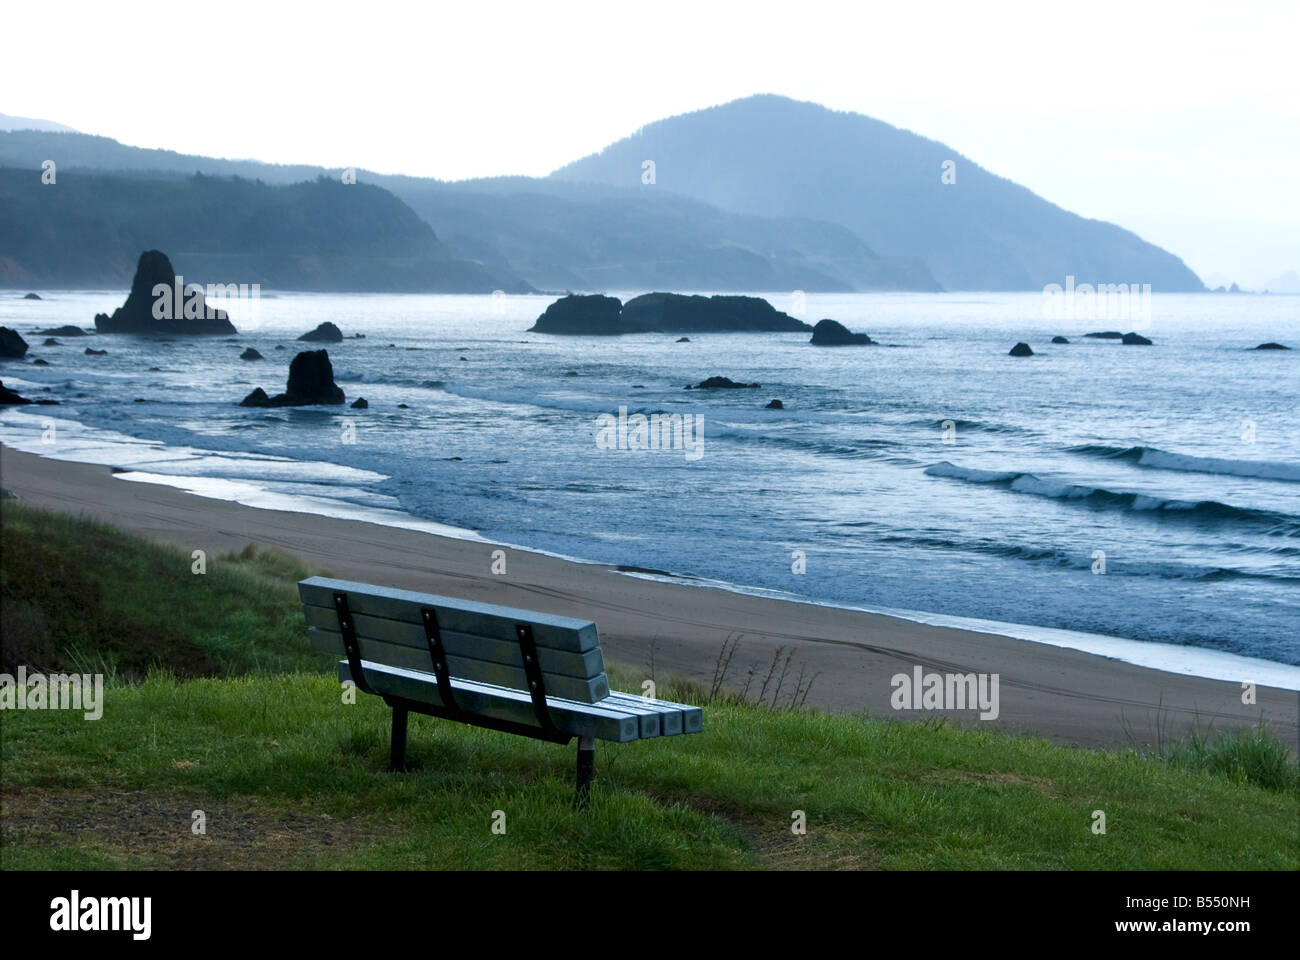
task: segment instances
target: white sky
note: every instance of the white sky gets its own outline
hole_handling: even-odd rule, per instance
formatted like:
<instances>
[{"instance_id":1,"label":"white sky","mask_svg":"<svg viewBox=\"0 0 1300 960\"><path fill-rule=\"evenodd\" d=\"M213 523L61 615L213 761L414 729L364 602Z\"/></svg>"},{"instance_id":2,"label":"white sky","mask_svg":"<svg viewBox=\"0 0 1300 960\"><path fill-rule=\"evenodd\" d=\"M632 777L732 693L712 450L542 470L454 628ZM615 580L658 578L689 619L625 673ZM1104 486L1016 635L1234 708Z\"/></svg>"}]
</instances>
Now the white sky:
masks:
<instances>
[{"instance_id":1,"label":"white sky","mask_svg":"<svg viewBox=\"0 0 1300 960\"><path fill-rule=\"evenodd\" d=\"M0 112L52 120L128 143L203 154L457 178L512 173L542 175L660 118L759 92L772 92L867 114L949 144L982 165L1079 214L1120 222L1184 257L1199 273L1258 284L1300 264L1300 56L1300 2L908 2L674 2L670 0L506 3L280 2L76 2L7 4L0 18Z\"/></svg>"}]
</instances>

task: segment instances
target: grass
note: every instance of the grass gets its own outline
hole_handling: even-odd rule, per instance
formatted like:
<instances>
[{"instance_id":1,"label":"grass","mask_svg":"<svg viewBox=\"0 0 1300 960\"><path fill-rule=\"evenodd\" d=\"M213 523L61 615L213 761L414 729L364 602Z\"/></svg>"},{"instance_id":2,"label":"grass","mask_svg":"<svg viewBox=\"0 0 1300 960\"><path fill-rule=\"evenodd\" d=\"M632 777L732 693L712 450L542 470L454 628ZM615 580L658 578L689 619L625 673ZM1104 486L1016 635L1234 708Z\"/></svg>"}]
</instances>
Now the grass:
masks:
<instances>
[{"instance_id":1,"label":"grass","mask_svg":"<svg viewBox=\"0 0 1300 960\"><path fill-rule=\"evenodd\" d=\"M83 563L78 581L101 587L83 613L97 623L148 624L212 661L205 675L177 670L162 656L141 672L121 629L105 651L80 632L78 653L119 665L98 722L67 711L5 712L0 733L0 867L60 869L171 867L533 869L935 868L946 869L1296 869L1300 864L1295 763L1260 731L1187 741L1158 756L1060 747L1039 739L796 709L770 710L721 694L707 706L703 735L597 747L597 778L588 810L571 809L574 750L424 717L412 717L408 774L387 774L388 711L378 699L362 695L347 704L328 664L318 665L309 654L292 584L303 572L287 557L255 551L211 562L205 578L191 575L187 555L78 520L50 518L7 504L3 506L3 598L32 595L31 569L56 569L61 550ZM74 616L46 589L44 641L62 658L60 627ZM55 536L40 567L10 559L38 536ZM660 696L698 702L709 699L709 690L660 682ZM635 674L614 669L613 686L636 690ZM169 575L179 556L195 585ZM805 835L790 830L797 810L807 818ZM1096 810L1105 812L1106 834L1092 832ZM195 811L202 811L204 833L194 833Z\"/></svg>"}]
</instances>

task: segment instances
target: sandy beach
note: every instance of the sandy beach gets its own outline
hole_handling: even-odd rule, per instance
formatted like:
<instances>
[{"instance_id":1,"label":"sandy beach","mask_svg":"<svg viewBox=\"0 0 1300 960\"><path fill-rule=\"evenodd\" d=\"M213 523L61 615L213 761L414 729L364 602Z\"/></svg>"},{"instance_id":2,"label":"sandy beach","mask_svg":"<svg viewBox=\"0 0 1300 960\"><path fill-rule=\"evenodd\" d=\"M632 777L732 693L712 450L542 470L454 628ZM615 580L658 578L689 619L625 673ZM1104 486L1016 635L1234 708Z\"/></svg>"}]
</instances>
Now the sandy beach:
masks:
<instances>
[{"instance_id":1,"label":"sandy beach","mask_svg":"<svg viewBox=\"0 0 1300 960\"><path fill-rule=\"evenodd\" d=\"M289 551L312 567L338 577L590 619L598 624L607 660L650 674L652 651L655 671L710 683L725 638L742 636L726 685L738 689L753 665L756 690L777 648L796 648L791 669L817 675L807 700L808 706L914 720L946 715L957 724L1042 734L1057 742L1092 746L1154 741L1158 727L1162 736L1264 723L1288 744L1300 740L1300 693L1260 686L1255 704L1242 704L1241 684L1178 675L1040 643L919 623L887 616L631 577L608 566L582 564L514 549L507 550L507 575L492 574L492 545L368 523L250 507L191 494L171 487L116 479L108 467L56 461L0 447L0 482L26 505L89 517L141 536L207 552L210 559L253 543ZM891 676L912 673L918 665L926 672L996 674L1001 678L998 719L978 721L975 712L897 711L891 708Z\"/></svg>"}]
</instances>

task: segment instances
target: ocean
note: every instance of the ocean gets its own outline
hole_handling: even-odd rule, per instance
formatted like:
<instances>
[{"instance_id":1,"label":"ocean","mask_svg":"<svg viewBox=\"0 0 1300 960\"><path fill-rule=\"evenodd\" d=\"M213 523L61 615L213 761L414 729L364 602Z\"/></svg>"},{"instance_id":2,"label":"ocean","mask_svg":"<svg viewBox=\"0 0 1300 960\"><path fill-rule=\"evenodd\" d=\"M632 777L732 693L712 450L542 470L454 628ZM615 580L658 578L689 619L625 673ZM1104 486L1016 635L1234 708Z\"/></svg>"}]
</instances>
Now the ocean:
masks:
<instances>
[{"instance_id":1,"label":"ocean","mask_svg":"<svg viewBox=\"0 0 1300 960\"><path fill-rule=\"evenodd\" d=\"M50 367L3 361L0 380L24 395L58 399L60 407L0 408L0 440L20 450L123 467L127 480L160 478L212 496L408 524L696 582L854 607L1025 625L1028 637L1066 631L1123 639L1127 649L1229 654L1300 666L1300 351L1254 351L1265 340L1300 347L1300 296L1154 295L1140 331L1155 342L1149 348L1081 337L1092 330L1134 330L1132 320L1048 319L1039 294L757 294L811 322L827 316L874 337L879 346L821 348L802 334L641 335L605 338L561 337L526 332L553 297L279 294L232 306L235 340L94 336L43 348L36 328L91 322L124 301L123 291L51 292L40 302L0 293L0 323L19 330ZM241 408L237 402L256 386L279 393L301 334L327 319L358 338L327 346L339 386L370 407ZM701 431L695 448L638 450L635 430L601 434L601 427L659 413L688 415ZM714 374L761 385L757 390L683 390ZM1031 343L1033 358L1007 356L1017 341ZM251 345L267 359L237 359Z\"/></svg>"}]
</instances>

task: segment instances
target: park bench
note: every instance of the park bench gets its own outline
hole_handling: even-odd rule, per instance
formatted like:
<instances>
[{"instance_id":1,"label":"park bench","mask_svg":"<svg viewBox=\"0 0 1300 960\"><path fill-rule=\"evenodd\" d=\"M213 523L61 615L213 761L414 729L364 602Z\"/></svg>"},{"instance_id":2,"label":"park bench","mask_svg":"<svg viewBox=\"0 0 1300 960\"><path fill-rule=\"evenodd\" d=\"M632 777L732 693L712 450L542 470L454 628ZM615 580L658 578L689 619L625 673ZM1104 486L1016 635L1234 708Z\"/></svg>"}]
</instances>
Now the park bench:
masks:
<instances>
[{"instance_id":1,"label":"park bench","mask_svg":"<svg viewBox=\"0 0 1300 960\"><path fill-rule=\"evenodd\" d=\"M701 732L701 708L609 690L594 622L331 578L313 577L298 583L312 648L346 658L338 662L340 680L381 698L392 708L390 771L405 771L408 714L414 712L561 744L578 739L575 803L585 804L593 774L595 740L620 742Z\"/></svg>"}]
</instances>

